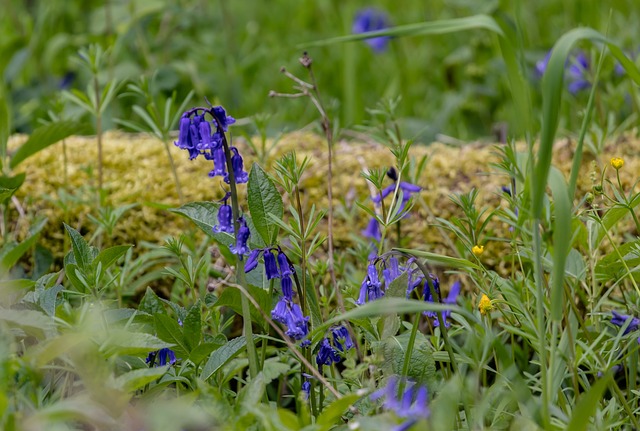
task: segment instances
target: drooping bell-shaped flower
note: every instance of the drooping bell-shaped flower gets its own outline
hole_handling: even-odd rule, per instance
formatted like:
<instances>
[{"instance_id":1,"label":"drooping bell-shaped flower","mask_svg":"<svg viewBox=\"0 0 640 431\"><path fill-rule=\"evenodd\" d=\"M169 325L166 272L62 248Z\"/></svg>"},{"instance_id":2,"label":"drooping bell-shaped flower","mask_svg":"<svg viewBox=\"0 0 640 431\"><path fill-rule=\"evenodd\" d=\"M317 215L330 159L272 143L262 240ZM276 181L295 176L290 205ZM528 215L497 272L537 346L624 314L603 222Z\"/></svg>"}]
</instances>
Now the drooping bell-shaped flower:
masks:
<instances>
[{"instance_id":1,"label":"drooping bell-shaped flower","mask_svg":"<svg viewBox=\"0 0 640 431\"><path fill-rule=\"evenodd\" d=\"M364 279L361 288L359 298L356 302L357 305L362 305L368 301L373 301L384 296L384 293L381 288L382 283L380 281L378 276L378 272L375 264L371 263L368 267L367 271L367 275Z\"/></svg>"},{"instance_id":2,"label":"drooping bell-shaped flower","mask_svg":"<svg viewBox=\"0 0 640 431\"><path fill-rule=\"evenodd\" d=\"M199 125L199 129L200 141L197 146L197 149L201 151L208 150L212 149L213 145L210 122L205 121L201 121Z\"/></svg>"},{"instance_id":3,"label":"drooping bell-shaped flower","mask_svg":"<svg viewBox=\"0 0 640 431\"><path fill-rule=\"evenodd\" d=\"M321 367L324 365L330 365L335 362L336 363L340 363L341 359L339 355L336 351L331 345L328 338L324 338L321 342L318 352L316 356L316 362L319 367Z\"/></svg>"},{"instance_id":4,"label":"drooping bell-shaped flower","mask_svg":"<svg viewBox=\"0 0 640 431\"><path fill-rule=\"evenodd\" d=\"M239 184L248 182L248 173L244 169L243 160L241 155L236 147L231 147L230 149L233 153L231 159L231 163L236 183ZM229 183L229 177L227 173L224 179L226 183Z\"/></svg>"},{"instance_id":5,"label":"drooping bell-shaped flower","mask_svg":"<svg viewBox=\"0 0 640 431\"><path fill-rule=\"evenodd\" d=\"M213 108L214 117L216 121L220 126L224 132L228 132L228 126L236 122L235 118L226 115L225 109L221 106L217 106Z\"/></svg>"},{"instance_id":6,"label":"drooping bell-shaped flower","mask_svg":"<svg viewBox=\"0 0 640 431\"><path fill-rule=\"evenodd\" d=\"M368 8L358 11L353 21L352 32L355 34L360 34L370 32L383 30L389 27L389 19L386 13L381 10L374 8ZM376 53L381 53L385 51L390 38L389 36L380 36L367 39L364 40L373 50Z\"/></svg>"},{"instance_id":7,"label":"drooping bell-shaped flower","mask_svg":"<svg viewBox=\"0 0 640 431\"><path fill-rule=\"evenodd\" d=\"M363 237L373 239L379 242L381 239L381 234L378 220L376 218L372 217L369 221L366 228L361 232Z\"/></svg>"},{"instance_id":8,"label":"drooping bell-shaped flower","mask_svg":"<svg viewBox=\"0 0 640 431\"><path fill-rule=\"evenodd\" d=\"M239 228L236 234L236 242L234 246L230 247L231 252L239 256L242 261L242 256L250 251L247 245L248 240L250 235L250 231L244 218L240 216L239 221Z\"/></svg>"},{"instance_id":9,"label":"drooping bell-shaped flower","mask_svg":"<svg viewBox=\"0 0 640 431\"><path fill-rule=\"evenodd\" d=\"M287 275L283 275L281 279L281 285L282 293L284 297L291 301L293 298L293 290L292 281L291 277Z\"/></svg>"},{"instance_id":10,"label":"drooping bell-shaped flower","mask_svg":"<svg viewBox=\"0 0 640 431\"><path fill-rule=\"evenodd\" d=\"M220 176L226 177L226 159L224 150L222 146L213 150L212 149L213 154L212 159L213 157L214 169L209 172L209 177Z\"/></svg>"},{"instance_id":11,"label":"drooping bell-shaped flower","mask_svg":"<svg viewBox=\"0 0 640 431\"><path fill-rule=\"evenodd\" d=\"M640 319L632 316L622 314L612 310L612 314L611 323L622 328L629 319L631 321L625 330L624 334L637 330L640 326Z\"/></svg>"},{"instance_id":12,"label":"drooping bell-shaped flower","mask_svg":"<svg viewBox=\"0 0 640 431\"><path fill-rule=\"evenodd\" d=\"M425 386L414 382L410 380L406 381L403 390L399 397L400 380L394 376L389 379L386 387L374 392L371 396L371 400L384 399L383 405L384 409L394 412L399 418L408 420L393 430L407 430L416 422L421 419L427 419L430 415L430 410L428 404L428 392Z\"/></svg>"},{"instance_id":13,"label":"drooping bell-shaped flower","mask_svg":"<svg viewBox=\"0 0 640 431\"><path fill-rule=\"evenodd\" d=\"M255 249L253 250L252 250L247 259L244 269L245 273L251 272L253 270L257 267L259 257L263 250L264 249Z\"/></svg>"},{"instance_id":14,"label":"drooping bell-shaped flower","mask_svg":"<svg viewBox=\"0 0 640 431\"><path fill-rule=\"evenodd\" d=\"M180 120L179 127L179 133L178 140L174 144L181 149L187 149L191 147L190 140L191 135L190 134L191 119L187 116L183 115Z\"/></svg>"},{"instance_id":15,"label":"drooping bell-shaped flower","mask_svg":"<svg viewBox=\"0 0 640 431\"><path fill-rule=\"evenodd\" d=\"M175 364L177 360L175 354L170 348L165 348L149 353L147 358L145 362L152 366L165 366L166 364L173 365Z\"/></svg>"},{"instance_id":16,"label":"drooping bell-shaped flower","mask_svg":"<svg viewBox=\"0 0 640 431\"><path fill-rule=\"evenodd\" d=\"M354 347L353 341L352 341L349 333L347 329L343 326L339 326L332 329L332 335L335 347L341 352L348 350Z\"/></svg>"},{"instance_id":17,"label":"drooping bell-shaped flower","mask_svg":"<svg viewBox=\"0 0 640 431\"><path fill-rule=\"evenodd\" d=\"M299 305L295 303L289 302L289 312L287 316L286 324L288 328L285 333L290 337L296 340L301 340L308 335L308 325L307 325L309 318L304 316L303 315Z\"/></svg>"},{"instance_id":18,"label":"drooping bell-shaped flower","mask_svg":"<svg viewBox=\"0 0 640 431\"><path fill-rule=\"evenodd\" d=\"M279 250L278 257L278 265L281 273L283 277L287 276L291 276L293 273L293 267L290 262L288 258L282 250Z\"/></svg>"},{"instance_id":19,"label":"drooping bell-shaped flower","mask_svg":"<svg viewBox=\"0 0 640 431\"><path fill-rule=\"evenodd\" d=\"M232 207L225 202L218 210L217 219L218 217L218 224L212 227L213 232L218 233L223 232L233 234L234 232L234 228L232 220Z\"/></svg>"},{"instance_id":20,"label":"drooping bell-shaped flower","mask_svg":"<svg viewBox=\"0 0 640 431\"><path fill-rule=\"evenodd\" d=\"M270 249L264 251L263 259L264 258L265 271L267 279L270 280L276 278L280 278L280 273L276 262L276 258Z\"/></svg>"}]
</instances>

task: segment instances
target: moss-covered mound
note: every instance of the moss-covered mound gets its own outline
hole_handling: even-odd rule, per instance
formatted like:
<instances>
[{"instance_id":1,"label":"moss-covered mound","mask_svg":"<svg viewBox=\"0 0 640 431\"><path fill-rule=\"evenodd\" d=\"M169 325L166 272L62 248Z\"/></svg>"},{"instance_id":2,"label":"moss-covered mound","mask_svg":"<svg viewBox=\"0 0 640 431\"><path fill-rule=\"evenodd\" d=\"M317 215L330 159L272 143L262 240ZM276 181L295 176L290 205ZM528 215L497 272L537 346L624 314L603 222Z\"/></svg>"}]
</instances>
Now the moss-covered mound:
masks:
<instances>
[{"instance_id":1,"label":"moss-covered mound","mask_svg":"<svg viewBox=\"0 0 640 431\"><path fill-rule=\"evenodd\" d=\"M150 137L112 132L104 136L104 167L106 202L113 207L130 204L138 204L126 212L105 244L135 244L145 240L161 244L168 235L178 236L184 229L192 228L187 221L166 209L181 205L166 152L162 143ZM414 145L410 153L417 159L427 155L426 168L416 183L423 187L411 216L401 223L409 246L447 254L456 254L442 232L434 227L435 217L448 218L462 213L448 197L453 193L463 193L475 188L479 190L478 206L492 209L507 204L500 186L509 185L510 180L490 164L498 161L496 148L494 144L474 143L459 148L436 143L428 146ZM97 144L94 137L72 137L47 149L20 166L27 174L27 178L17 197L25 213L48 216L49 221L42 237L43 243L59 255L63 248L63 219L78 229L93 228L86 217L95 209L96 165ZM370 191L360 172L364 169L388 167L394 162L390 151L380 144L340 141L335 146L334 181L336 216L336 252L346 249L367 223L368 216L356 207L355 201L368 202ZM327 170L326 143L315 134L293 133L281 140L268 159L267 168L283 154L295 149L299 158L308 157L311 162L302 186L305 207L315 203L318 208L326 208L327 197L326 190ZM209 178L210 163L202 158L190 161L187 154L172 145L171 152L175 162L186 202L219 199L222 195L221 178ZM601 167L612 157L623 157L626 161L621 173L623 182L630 187L636 180L640 171L637 140L622 138L609 144L602 156L585 155L579 183L580 193L587 193L592 187L593 171L599 176ZM554 164L567 174L573 157L574 143L564 140L556 143ZM498 266L506 243L488 240L483 258L489 265ZM505 238L509 236L508 228L500 222L491 223L488 237ZM248 169L255 158L246 143L236 140ZM18 145L24 137L13 137L12 146ZM65 152L67 160L67 178L65 183Z\"/></svg>"}]
</instances>

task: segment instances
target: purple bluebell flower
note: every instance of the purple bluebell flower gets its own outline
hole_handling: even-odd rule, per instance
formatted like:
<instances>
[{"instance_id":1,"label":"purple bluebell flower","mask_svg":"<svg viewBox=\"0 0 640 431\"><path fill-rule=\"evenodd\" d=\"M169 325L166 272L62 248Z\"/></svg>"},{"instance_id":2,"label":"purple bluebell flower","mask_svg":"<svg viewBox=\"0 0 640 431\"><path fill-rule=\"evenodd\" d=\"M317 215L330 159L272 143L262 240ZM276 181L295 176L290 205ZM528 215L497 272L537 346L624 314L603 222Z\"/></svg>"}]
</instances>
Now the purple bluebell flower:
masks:
<instances>
[{"instance_id":1,"label":"purple bluebell flower","mask_svg":"<svg viewBox=\"0 0 640 431\"><path fill-rule=\"evenodd\" d=\"M394 255L386 261L386 265L387 265L383 271L383 277L385 281L386 288L388 288L391 283L397 278L399 277L401 273L399 267L398 259Z\"/></svg>"},{"instance_id":2,"label":"purple bluebell flower","mask_svg":"<svg viewBox=\"0 0 640 431\"><path fill-rule=\"evenodd\" d=\"M280 278L280 273L276 262L276 258L270 249L266 249L263 254L265 269L266 276L268 280L275 278Z\"/></svg>"},{"instance_id":3,"label":"purple bluebell flower","mask_svg":"<svg viewBox=\"0 0 640 431\"><path fill-rule=\"evenodd\" d=\"M288 304L289 300L283 297L277 302L277 303L271 313L272 319L277 322L284 324L287 322Z\"/></svg>"},{"instance_id":4,"label":"purple bluebell flower","mask_svg":"<svg viewBox=\"0 0 640 431\"><path fill-rule=\"evenodd\" d=\"M294 271L294 269L285 253L281 250L279 248L278 259L278 264L281 274L283 277L292 275Z\"/></svg>"},{"instance_id":5,"label":"purple bluebell flower","mask_svg":"<svg viewBox=\"0 0 640 431\"><path fill-rule=\"evenodd\" d=\"M285 333L290 337L296 340L301 340L308 335L308 324L309 316L303 316L301 309L299 305L290 301L289 304L289 312L287 315L287 319L286 324L288 328Z\"/></svg>"},{"instance_id":6,"label":"purple bluebell flower","mask_svg":"<svg viewBox=\"0 0 640 431\"><path fill-rule=\"evenodd\" d=\"M451 287L448 296L442 300L443 304L455 305L461 289L461 283L457 281ZM433 326L435 327L439 326L439 321L437 318L437 312L428 311L423 314L433 319ZM425 301L434 302L428 285L425 281L425 286L424 291ZM451 314L451 310L445 310L440 313L447 329L450 325L447 319ZM437 278L433 279L434 287L438 295L440 295L439 286L439 282Z\"/></svg>"},{"instance_id":7,"label":"purple bluebell flower","mask_svg":"<svg viewBox=\"0 0 640 431\"><path fill-rule=\"evenodd\" d=\"M409 273L407 290L406 295L407 300L411 295L411 294L415 289L417 287L423 283L423 279L422 272L418 270L416 270Z\"/></svg>"},{"instance_id":8,"label":"purple bluebell flower","mask_svg":"<svg viewBox=\"0 0 640 431\"><path fill-rule=\"evenodd\" d=\"M170 348L164 348L157 351L151 352L149 354L145 361L145 362L151 366L164 366L168 363L170 365L174 365L177 360L175 354Z\"/></svg>"},{"instance_id":9,"label":"purple bluebell flower","mask_svg":"<svg viewBox=\"0 0 640 431\"><path fill-rule=\"evenodd\" d=\"M406 204L411 198L413 194L418 192L422 190L420 186L410 183L401 181L399 185L399 190L402 191L402 200L401 204L399 208L399 212L402 212ZM372 201L377 204L381 203L382 200L394 192L396 187L395 183L388 186L380 192L381 194L372 198Z\"/></svg>"},{"instance_id":10,"label":"purple bluebell flower","mask_svg":"<svg viewBox=\"0 0 640 431\"><path fill-rule=\"evenodd\" d=\"M220 176L227 177L226 168L226 158L224 149L221 145L220 147L213 150L212 151L213 154L210 156L213 160L214 165L214 169L209 172L209 177Z\"/></svg>"},{"instance_id":11,"label":"purple bluebell flower","mask_svg":"<svg viewBox=\"0 0 640 431\"><path fill-rule=\"evenodd\" d=\"M191 120L188 116L182 115L179 125L179 130L178 141L175 142L175 145L182 149L188 149L192 147L191 140L191 133L190 128L191 124Z\"/></svg>"},{"instance_id":12,"label":"purple bluebell flower","mask_svg":"<svg viewBox=\"0 0 640 431\"><path fill-rule=\"evenodd\" d=\"M316 362L319 367L321 367L324 365L330 365L335 362L335 363L339 363L342 359L338 353L331 345L328 338L325 337L321 342L318 352L316 356Z\"/></svg>"},{"instance_id":13,"label":"purple bluebell flower","mask_svg":"<svg viewBox=\"0 0 640 431\"><path fill-rule=\"evenodd\" d=\"M377 241L381 241L381 234L378 220L376 218L372 217L369 221L366 228L361 231L362 236L366 238L370 238Z\"/></svg>"},{"instance_id":14,"label":"purple bluebell flower","mask_svg":"<svg viewBox=\"0 0 640 431\"><path fill-rule=\"evenodd\" d=\"M228 132L228 126L236 122L235 118L226 115L225 109L221 106L213 107L213 116L216 121L220 126L224 132Z\"/></svg>"},{"instance_id":15,"label":"purple bluebell flower","mask_svg":"<svg viewBox=\"0 0 640 431\"><path fill-rule=\"evenodd\" d=\"M210 123L206 121L201 121L199 125L199 131L200 141L198 145L196 146L199 151L209 150L213 148L213 143L211 127Z\"/></svg>"},{"instance_id":16,"label":"purple bluebell flower","mask_svg":"<svg viewBox=\"0 0 640 431\"><path fill-rule=\"evenodd\" d=\"M373 301L385 295L381 288L382 283L380 281L378 276L378 272L375 264L372 263L368 265L367 274L364 279L361 285L360 293L359 298L356 302L357 305L362 305L368 301Z\"/></svg>"},{"instance_id":17,"label":"purple bluebell flower","mask_svg":"<svg viewBox=\"0 0 640 431\"><path fill-rule=\"evenodd\" d=\"M261 249L255 249L253 250L252 250L247 259L244 269L245 273L251 272L253 270L257 267L259 257L263 250Z\"/></svg>"},{"instance_id":18,"label":"purple bluebell flower","mask_svg":"<svg viewBox=\"0 0 640 431\"><path fill-rule=\"evenodd\" d=\"M336 327L331 330L334 345L339 352L344 352L354 347L354 345L347 328L341 325L341 326Z\"/></svg>"},{"instance_id":19,"label":"purple bluebell flower","mask_svg":"<svg viewBox=\"0 0 640 431\"><path fill-rule=\"evenodd\" d=\"M579 52L571 61L568 68L568 89L570 93L575 94L582 90L589 88L592 84L588 81L589 67L589 63L585 53Z\"/></svg>"},{"instance_id":20,"label":"purple bluebell flower","mask_svg":"<svg viewBox=\"0 0 640 431\"><path fill-rule=\"evenodd\" d=\"M242 256L250 251L247 245L248 240L250 236L250 231L244 218L240 217L238 221L240 226L236 235L236 244L230 247L231 253L238 255L240 260L242 260Z\"/></svg>"},{"instance_id":21,"label":"purple bluebell flower","mask_svg":"<svg viewBox=\"0 0 640 431\"><path fill-rule=\"evenodd\" d=\"M622 328L629 319L630 322L626 329L624 333L625 335L632 331L638 330L640 323L640 319L632 316L622 314L612 310L612 314L611 323Z\"/></svg>"},{"instance_id":22,"label":"purple bluebell flower","mask_svg":"<svg viewBox=\"0 0 640 431\"><path fill-rule=\"evenodd\" d=\"M310 395L311 388L311 384L309 380L306 377L303 383L301 388L303 393L304 393L304 397L305 401L309 399Z\"/></svg>"},{"instance_id":23,"label":"purple bluebell flower","mask_svg":"<svg viewBox=\"0 0 640 431\"><path fill-rule=\"evenodd\" d=\"M552 52L551 48L547 53L544 58L536 62L535 69L537 78L541 78L543 76L546 70Z\"/></svg>"},{"instance_id":24,"label":"purple bluebell flower","mask_svg":"<svg viewBox=\"0 0 640 431\"><path fill-rule=\"evenodd\" d=\"M218 224L213 226L212 231L216 233L224 232L232 234L234 233L234 227L232 221L232 208L227 202L230 195L228 192L223 200L222 199L223 203L218 210L217 219L218 217Z\"/></svg>"},{"instance_id":25,"label":"purple bluebell flower","mask_svg":"<svg viewBox=\"0 0 640 431\"><path fill-rule=\"evenodd\" d=\"M294 293L293 290L292 281L291 277L287 275L283 275L281 279L281 288L283 296L287 299L291 301L293 298Z\"/></svg>"},{"instance_id":26,"label":"purple bluebell flower","mask_svg":"<svg viewBox=\"0 0 640 431\"><path fill-rule=\"evenodd\" d=\"M384 399L383 408L389 411L393 411L397 416L408 421L393 429L397 431L408 429L419 420L428 418L430 414L428 403L428 392L425 386L409 380L405 381L405 387L399 399L398 392L400 384L400 380L394 376L389 379L386 387L374 392L371 396L371 400Z\"/></svg>"},{"instance_id":27,"label":"purple bluebell flower","mask_svg":"<svg viewBox=\"0 0 640 431\"><path fill-rule=\"evenodd\" d=\"M241 155L236 147L231 147L230 149L233 153L231 158L231 162L236 183L239 184L248 182L248 173L244 169L243 160ZM229 183L229 178L228 174L225 174L224 182Z\"/></svg>"},{"instance_id":28,"label":"purple bluebell flower","mask_svg":"<svg viewBox=\"0 0 640 431\"><path fill-rule=\"evenodd\" d=\"M389 20L387 14L379 9L371 8L367 8L358 11L354 19L352 30L353 34L359 34L387 29L389 26ZM386 50L390 37L386 36L381 36L367 39L365 41L376 53L380 53Z\"/></svg>"}]
</instances>

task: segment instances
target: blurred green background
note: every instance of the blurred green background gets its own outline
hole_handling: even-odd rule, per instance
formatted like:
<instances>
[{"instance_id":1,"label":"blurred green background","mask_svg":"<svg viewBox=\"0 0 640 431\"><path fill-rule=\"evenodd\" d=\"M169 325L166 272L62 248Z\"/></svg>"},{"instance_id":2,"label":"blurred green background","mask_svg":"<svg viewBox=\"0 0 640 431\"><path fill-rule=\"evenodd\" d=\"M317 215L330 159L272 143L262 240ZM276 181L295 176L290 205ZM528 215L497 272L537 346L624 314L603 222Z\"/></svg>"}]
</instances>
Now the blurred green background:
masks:
<instances>
[{"instance_id":1,"label":"blurred green background","mask_svg":"<svg viewBox=\"0 0 640 431\"><path fill-rule=\"evenodd\" d=\"M10 101L13 131L29 133L52 111L68 117L87 115L60 100L60 89L69 87L84 90L92 77L77 61L79 49L95 43L110 51L99 78L103 84L112 79L135 82L142 75L155 78L154 91L168 95L175 91L179 101L193 89L197 93L191 104L203 104L204 97L223 105L238 119L265 113L271 114L270 132L298 129L314 119L317 114L306 100L287 101L268 98L268 91L291 92L291 82L279 72L281 65L304 78L304 72L297 61L308 42L349 34L356 11L368 6L386 11L393 26L485 13L506 25L521 28L522 65L533 87L540 85L534 67L560 35L577 26L589 26L609 36L632 54L640 47L640 10L638 0L510 1L475 0L393 1L282 0L278 1L48 0L2 0L0 19L0 62L5 96ZM514 118L503 64L493 34L480 30L434 37L413 36L393 39L385 52L375 53L365 42L354 42L309 49L320 90L341 126L350 127L368 120L367 108L372 108L381 99L402 96L399 112L407 136L428 142L443 134L464 140L492 136L496 123L505 121L517 128L518 118ZM633 100L629 100L629 85L623 77L615 75L613 59L605 60L601 84L604 96L596 123L620 123L634 112ZM114 118L130 118L132 105L143 101L121 94L105 113L105 128L115 127ZM580 121L575 109L566 108L563 126L568 128ZM599 48L586 46L587 53L594 60ZM574 96L586 100L588 92Z\"/></svg>"}]
</instances>

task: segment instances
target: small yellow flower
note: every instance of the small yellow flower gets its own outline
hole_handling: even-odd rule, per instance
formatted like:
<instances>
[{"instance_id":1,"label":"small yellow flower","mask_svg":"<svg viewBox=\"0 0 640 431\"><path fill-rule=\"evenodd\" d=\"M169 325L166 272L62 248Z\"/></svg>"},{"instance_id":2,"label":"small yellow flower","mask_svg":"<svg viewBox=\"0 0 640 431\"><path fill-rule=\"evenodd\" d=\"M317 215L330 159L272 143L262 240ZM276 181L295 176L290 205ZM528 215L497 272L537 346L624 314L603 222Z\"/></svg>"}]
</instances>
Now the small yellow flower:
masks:
<instances>
[{"instance_id":1,"label":"small yellow flower","mask_svg":"<svg viewBox=\"0 0 640 431\"><path fill-rule=\"evenodd\" d=\"M484 246L473 245L475 246L472 247L472 253L476 256L480 256L484 251Z\"/></svg>"},{"instance_id":2,"label":"small yellow flower","mask_svg":"<svg viewBox=\"0 0 640 431\"><path fill-rule=\"evenodd\" d=\"M485 315L490 312L494 308L492 302L486 294L483 294L479 302L478 307L479 310L482 315Z\"/></svg>"},{"instance_id":3,"label":"small yellow flower","mask_svg":"<svg viewBox=\"0 0 640 431\"><path fill-rule=\"evenodd\" d=\"M614 159L613 157L610 161L611 166L615 169L618 170L622 168L624 164L624 160L622 158L616 157Z\"/></svg>"}]
</instances>

